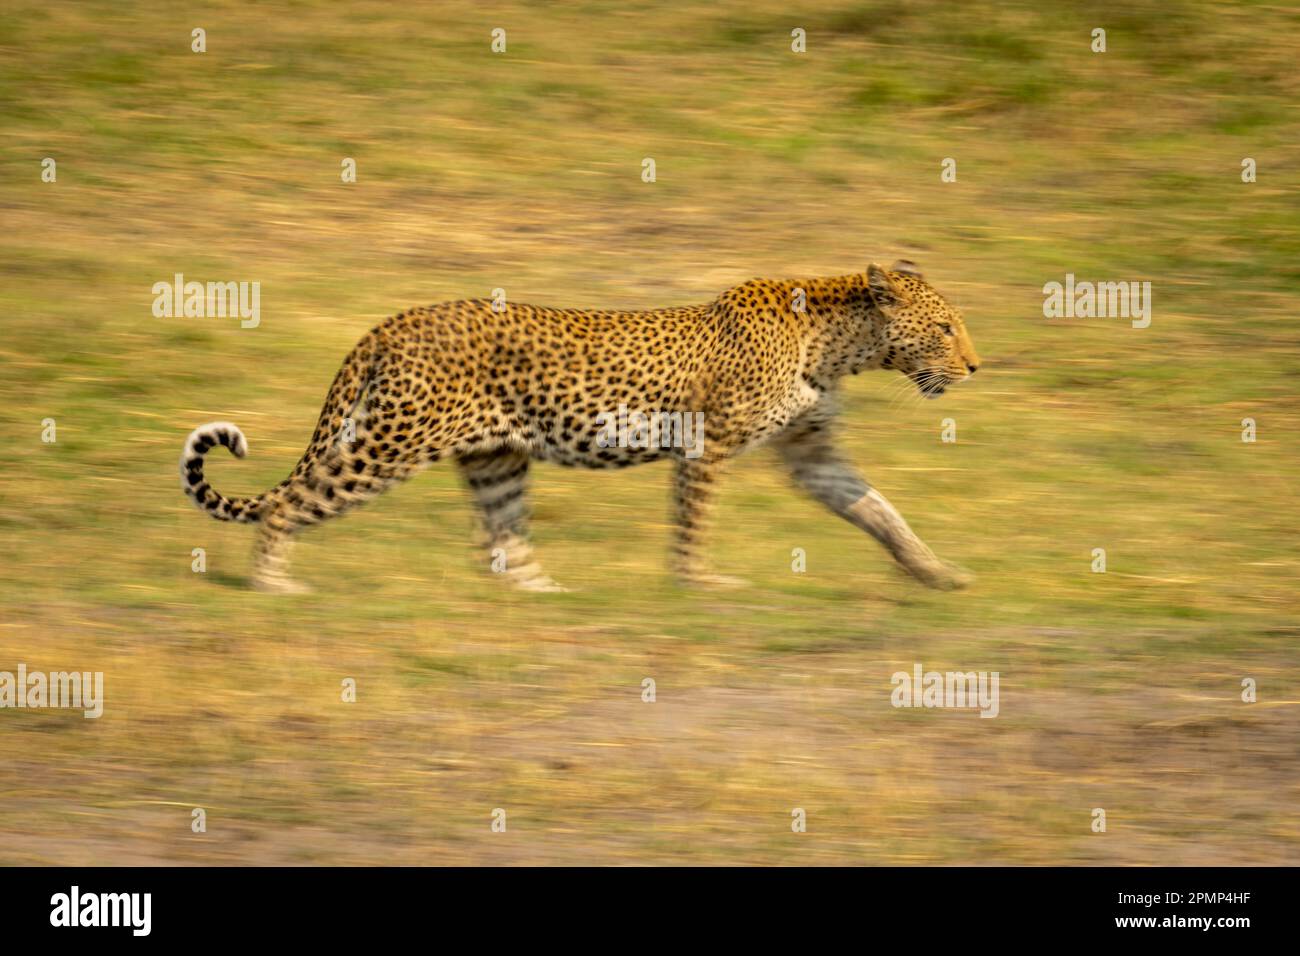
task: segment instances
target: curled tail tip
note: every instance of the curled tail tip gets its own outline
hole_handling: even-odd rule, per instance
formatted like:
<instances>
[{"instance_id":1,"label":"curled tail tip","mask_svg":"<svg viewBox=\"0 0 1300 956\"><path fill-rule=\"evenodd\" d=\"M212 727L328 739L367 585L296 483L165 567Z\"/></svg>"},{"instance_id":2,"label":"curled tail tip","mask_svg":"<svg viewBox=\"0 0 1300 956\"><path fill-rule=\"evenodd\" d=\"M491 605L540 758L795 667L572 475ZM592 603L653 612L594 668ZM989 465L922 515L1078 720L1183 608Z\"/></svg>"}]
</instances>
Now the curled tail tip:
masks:
<instances>
[{"instance_id":1,"label":"curled tail tip","mask_svg":"<svg viewBox=\"0 0 1300 956\"><path fill-rule=\"evenodd\" d=\"M224 446L239 459L247 454L247 441L240 428L228 422L212 422L194 429L187 438L179 462L182 489L195 505L220 520L248 521L257 520L259 499L228 499L211 487L204 478L203 462L207 452L217 445Z\"/></svg>"},{"instance_id":2,"label":"curled tail tip","mask_svg":"<svg viewBox=\"0 0 1300 956\"><path fill-rule=\"evenodd\" d=\"M192 431L186 441L182 457L183 461L196 455L201 456L217 445L225 445L238 459L246 456L248 448L247 440L241 430L233 423L222 421L203 424Z\"/></svg>"}]
</instances>

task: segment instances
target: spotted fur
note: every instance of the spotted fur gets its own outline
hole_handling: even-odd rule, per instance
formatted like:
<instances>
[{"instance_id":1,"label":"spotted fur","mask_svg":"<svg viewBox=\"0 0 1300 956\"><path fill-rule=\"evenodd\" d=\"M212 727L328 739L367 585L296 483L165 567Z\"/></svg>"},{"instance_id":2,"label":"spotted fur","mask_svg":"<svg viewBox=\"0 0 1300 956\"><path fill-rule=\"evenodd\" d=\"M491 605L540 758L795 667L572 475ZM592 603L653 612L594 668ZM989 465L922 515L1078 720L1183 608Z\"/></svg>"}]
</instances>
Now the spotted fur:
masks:
<instances>
[{"instance_id":1,"label":"spotted fur","mask_svg":"<svg viewBox=\"0 0 1300 956\"><path fill-rule=\"evenodd\" d=\"M592 468L624 467L667 457L674 461L675 534L673 569L688 582L716 581L700 566L699 549L719 471L728 459L759 444L774 443L798 485L835 512L877 538L910 573L933 587L963 585L968 576L936 558L899 515L836 451L830 437L842 376L876 368L900 370L929 398L973 373L979 363L960 315L906 261L885 270L873 264L865 273L820 279L751 280L702 305L636 312L590 311L508 304L499 312L485 299L420 307L388 318L359 341L334 379L310 443L290 476L258 496L226 498L205 481L204 456L220 444L242 459L248 443L236 425L222 422L202 426L189 435L180 463L182 486L197 506L218 519L258 525L254 584L270 591L298 590L287 574L289 550L298 531L357 506L444 457L455 461L477 502L494 567L517 586L541 590L557 588L531 557L525 492L531 460ZM600 417L622 406L648 413L704 413L704 445L691 456L680 447L602 447Z\"/></svg>"}]
</instances>

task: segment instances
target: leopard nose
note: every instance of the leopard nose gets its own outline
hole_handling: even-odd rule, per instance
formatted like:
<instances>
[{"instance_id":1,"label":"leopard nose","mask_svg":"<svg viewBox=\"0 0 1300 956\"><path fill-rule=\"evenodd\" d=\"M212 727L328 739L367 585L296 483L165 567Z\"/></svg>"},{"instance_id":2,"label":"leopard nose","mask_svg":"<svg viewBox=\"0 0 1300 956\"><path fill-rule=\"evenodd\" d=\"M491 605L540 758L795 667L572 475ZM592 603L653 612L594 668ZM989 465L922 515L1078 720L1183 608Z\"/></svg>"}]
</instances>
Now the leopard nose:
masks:
<instances>
[{"instance_id":1,"label":"leopard nose","mask_svg":"<svg viewBox=\"0 0 1300 956\"><path fill-rule=\"evenodd\" d=\"M967 363L967 368L970 374L974 374L979 368L978 364L971 363Z\"/></svg>"}]
</instances>

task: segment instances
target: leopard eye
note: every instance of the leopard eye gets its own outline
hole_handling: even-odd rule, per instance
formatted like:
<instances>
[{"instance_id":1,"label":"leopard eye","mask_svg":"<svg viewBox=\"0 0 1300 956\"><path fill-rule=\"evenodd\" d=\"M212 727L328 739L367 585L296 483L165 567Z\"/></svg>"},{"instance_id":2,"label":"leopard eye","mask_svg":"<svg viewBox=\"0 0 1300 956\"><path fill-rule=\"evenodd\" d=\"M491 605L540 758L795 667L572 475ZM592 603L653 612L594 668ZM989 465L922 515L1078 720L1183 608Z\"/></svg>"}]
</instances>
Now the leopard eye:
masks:
<instances>
[{"instance_id":1,"label":"leopard eye","mask_svg":"<svg viewBox=\"0 0 1300 956\"><path fill-rule=\"evenodd\" d=\"M939 323L939 327L943 334L949 336L953 335L953 329L951 325L947 323Z\"/></svg>"}]
</instances>

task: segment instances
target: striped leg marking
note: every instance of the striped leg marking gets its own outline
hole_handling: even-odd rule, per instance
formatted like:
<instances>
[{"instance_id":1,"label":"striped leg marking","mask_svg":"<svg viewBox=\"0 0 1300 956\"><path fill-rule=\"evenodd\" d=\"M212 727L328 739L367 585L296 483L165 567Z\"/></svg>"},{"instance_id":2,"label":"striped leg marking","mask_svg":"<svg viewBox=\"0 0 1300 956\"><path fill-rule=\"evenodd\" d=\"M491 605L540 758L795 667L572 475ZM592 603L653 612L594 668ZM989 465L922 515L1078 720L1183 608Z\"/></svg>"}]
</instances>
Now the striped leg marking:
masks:
<instances>
[{"instance_id":1,"label":"striped leg marking","mask_svg":"<svg viewBox=\"0 0 1300 956\"><path fill-rule=\"evenodd\" d=\"M457 459L461 473L475 498L484 531L484 543L489 553L489 566L513 586L523 590L546 592L561 592L566 590L551 579L533 558L528 538L529 515L526 496L529 459L524 452L502 450L493 452L465 455Z\"/></svg>"}]
</instances>

